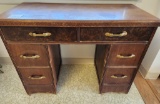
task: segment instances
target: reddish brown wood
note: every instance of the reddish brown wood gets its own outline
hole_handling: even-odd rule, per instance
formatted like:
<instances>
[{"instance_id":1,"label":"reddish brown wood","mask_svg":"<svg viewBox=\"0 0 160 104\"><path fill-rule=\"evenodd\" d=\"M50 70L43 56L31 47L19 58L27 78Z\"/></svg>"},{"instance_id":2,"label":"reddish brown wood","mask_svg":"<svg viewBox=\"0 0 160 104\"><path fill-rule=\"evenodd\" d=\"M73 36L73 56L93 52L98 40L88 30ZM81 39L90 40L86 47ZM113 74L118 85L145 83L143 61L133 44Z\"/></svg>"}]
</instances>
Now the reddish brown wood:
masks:
<instances>
[{"instance_id":1,"label":"reddish brown wood","mask_svg":"<svg viewBox=\"0 0 160 104\"><path fill-rule=\"evenodd\" d=\"M104 76L103 83L110 84L130 84L131 80L133 76L133 72L136 70L132 68L109 68L107 69L106 70ZM117 77L119 78L113 78L113 76ZM124 77L125 76L127 77Z\"/></svg>"},{"instance_id":2,"label":"reddish brown wood","mask_svg":"<svg viewBox=\"0 0 160 104\"><path fill-rule=\"evenodd\" d=\"M24 84L34 85L38 85L39 83L39 85L48 84L52 84L52 82L51 69L49 68L18 68L19 71L22 76L22 81L23 79ZM45 77L41 79L37 79L39 78L41 78L39 77Z\"/></svg>"},{"instance_id":3,"label":"reddish brown wood","mask_svg":"<svg viewBox=\"0 0 160 104\"><path fill-rule=\"evenodd\" d=\"M139 58L140 59L143 52L145 48L146 44L113 44L115 45L111 45L110 53L109 56L107 64L107 66L137 66L139 62ZM132 58L118 58L117 55L126 56L127 56L127 57L132 55L132 54L136 56Z\"/></svg>"},{"instance_id":4,"label":"reddish brown wood","mask_svg":"<svg viewBox=\"0 0 160 104\"><path fill-rule=\"evenodd\" d=\"M47 92L56 93L55 89L49 90L52 88L56 88L57 80L58 77L61 64L61 60L60 49L59 45L50 46L38 45L34 45L28 44L30 45L20 44L9 44L5 46L9 47L8 48L12 59L15 63L20 76L23 83L28 94L42 92ZM36 59L25 59L20 57L20 55L30 56L39 55L40 57ZM43 79L32 79L28 78L31 76L34 77L38 77L45 76L45 78ZM52 84L55 86L53 87L52 87L48 84ZM45 89L42 89L46 87L46 91ZM37 90L36 87L36 86L38 86ZM55 60L57 61L52 61ZM51 70L50 68L51 66ZM30 86L31 85L33 86Z\"/></svg>"},{"instance_id":5,"label":"reddish brown wood","mask_svg":"<svg viewBox=\"0 0 160 104\"><path fill-rule=\"evenodd\" d=\"M131 4L79 4L63 4L43 3L35 3L31 2L33 3L23 3L16 7L0 15L0 26L31 26L52 27L50 26L57 27L107 27L121 27L123 26L128 27L132 26L136 27L139 26L141 27L146 26L151 27L160 25L160 20L144 11Z\"/></svg>"},{"instance_id":6,"label":"reddish brown wood","mask_svg":"<svg viewBox=\"0 0 160 104\"><path fill-rule=\"evenodd\" d=\"M35 93L56 93L55 89L53 85L25 85L26 90L29 95Z\"/></svg>"},{"instance_id":7,"label":"reddish brown wood","mask_svg":"<svg viewBox=\"0 0 160 104\"><path fill-rule=\"evenodd\" d=\"M33 45L29 44L31 45L17 44L8 44L8 46L11 56L15 62L17 67L38 67L36 66L41 67L49 67L49 64L48 59L49 61L47 54L47 50L45 46L41 45ZM26 58L26 59L19 56L23 55L29 57L37 55L41 56L38 58L33 59L31 58Z\"/></svg>"},{"instance_id":8,"label":"reddish brown wood","mask_svg":"<svg viewBox=\"0 0 160 104\"><path fill-rule=\"evenodd\" d=\"M56 87L59 75L61 64L61 56L60 49L60 45L48 45L48 49L50 61L50 63L52 70L53 80L54 78L54 83L55 87Z\"/></svg>"},{"instance_id":9,"label":"reddish brown wood","mask_svg":"<svg viewBox=\"0 0 160 104\"><path fill-rule=\"evenodd\" d=\"M111 44L109 47L108 45L104 46L105 45L99 46L97 45L95 57L96 67L99 80L100 88L100 93L109 92L122 92L127 93L129 90L133 80L135 76L134 75L137 71L138 65L143 53L146 46L146 44L137 44L134 43L130 44ZM128 58L121 59L117 58L117 56L118 54L126 56L129 56L134 53L135 57L127 59ZM114 78L110 77L113 75L119 77L128 76L125 78ZM105 67L107 67L106 71L105 68ZM102 55L102 59L101 57ZM105 66L104 64L105 62Z\"/></svg>"},{"instance_id":10,"label":"reddish brown wood","mask_svg":"<svg viewBox=\"0 0 160 104\"><path fill-rule=\"evenodd\" d=\"M48 92L55 93L55 90L58 79L59 72L61 64L60 44L99 44L96 49L95 58L95 62L97 73L99 79L100 91L101 93L110 92L121 92L126 93L128 92L142 60L152 39L157 28L160 24L160 20L157 18L138 8L131 4L106 4L102 5L98 4L63 4L41 3L22 3L16 7L0 15L0 33L11 58L14 64L26 90L28 94L40 92ZM27 79L29 75L33 74L37 75L33 77L38 77L42 74L48 77L46 80L36 81L31 81ZM34 37L27 35L31 32L40 33L50 32L52 35L48 37ZM104 33L109 32L115 34L123 33L122 32L127 31L127 36L123 37L106 37ZM130 59L119 59L115 56L120 55L129 56L134 53L135 57ZM31 56L38 55L41 57L35 59L24 59L20 58L21 55ZM127 75L127 78L121 79L114 79L110 77L113 75L120 77Z\"/></svg>"},{"instance_id":11,"label":"reddish brown wood","mask_svg":"<svg viewBox=\"0 0 160 104\"><path fill-rule=\"evenodd\" d=\"M108 84L104 84L104 86L103 84L101 88L100 86L100 93L113 92L124 93L128 93L130 87L129 84L120 85Z\"/></svg>"}]
</instances>

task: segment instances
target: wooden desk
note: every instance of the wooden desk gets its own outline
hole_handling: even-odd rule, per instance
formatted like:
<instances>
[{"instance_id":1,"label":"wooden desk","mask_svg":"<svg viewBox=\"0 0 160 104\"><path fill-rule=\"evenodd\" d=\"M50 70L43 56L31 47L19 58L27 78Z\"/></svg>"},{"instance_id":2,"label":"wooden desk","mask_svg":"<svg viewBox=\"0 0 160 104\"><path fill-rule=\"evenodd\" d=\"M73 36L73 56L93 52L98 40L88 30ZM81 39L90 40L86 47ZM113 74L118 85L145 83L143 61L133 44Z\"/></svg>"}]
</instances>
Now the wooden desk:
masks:
<instances>
[{"instance_id":1,"label":"wooden desk","mask_svg":"<svg viewBox=\"0 0 160 104\"><path fill-rule=\"evenodd\" d=\"M160 20L157 18L134 6L130 4L109 4L103 5L71 4L64 4L30 3L22 3L16 7L0 15L0 30L3 41L15 66L17 71L28 94L40 92L45 92L56 93L56 86L60 68L61 66L61 61L60 44L96 44L95 60L95 64L99 81L99 86L100 93L111 92L122 92L127 93L129 90L132 83L143 58L152 39L158 26L160 25Z\"/></svg>"}]
</instances>

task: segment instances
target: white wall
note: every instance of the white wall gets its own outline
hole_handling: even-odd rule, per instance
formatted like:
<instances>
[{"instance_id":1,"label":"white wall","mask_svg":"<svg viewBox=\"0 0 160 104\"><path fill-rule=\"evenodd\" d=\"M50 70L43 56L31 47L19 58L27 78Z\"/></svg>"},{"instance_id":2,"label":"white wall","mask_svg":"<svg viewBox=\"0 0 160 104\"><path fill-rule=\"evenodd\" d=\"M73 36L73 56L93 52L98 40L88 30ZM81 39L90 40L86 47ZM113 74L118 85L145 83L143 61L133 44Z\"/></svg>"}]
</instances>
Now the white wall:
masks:
<instances>
[{"instance_id":1,"label":"white wall","mask_svg":"<svg viewBox=\"0 0 160 104\"><path fill-rule=\"evenodd\" d=\"M9 57L8 52L7 52L5 47L0 37L0 57ZM0 5L0 13L1 13L15 6L16 5Z\"/></svg>"},{"instance_id":2,"label":"white wall","mask_svg":"<svg viewBox=\"0 0 160 104\"><path fill-rule=\"evenodd\" d=\"M146 71L144 74L144 77L147 79L154 79L158 78L158 77L160 73L160 62L159 64L160 60L160 49L159 51L160 47L160 26L157 30L155 35L146 54L142 62L142 64ZM160 18L160 6L158 6L157 16L158 17ZM160 1L156 4L160 5Z\"/></svg>"},{"instance_id":3,"label":"white wall","mask_svg":"<svg viewBox=\"0 0 160 104\"><path fill-rule=\"evenodd\" d=\"M160 75L160 48L152 64L151 65L151 66L148 71L151 73L159 73Z\"/></svg>"},{"instance_id":4,"label":"white wall","mask_svg":"<svg viewBox=\"0 0 160 104\"><path fill-rule=\"evenodd\" d=\"M96 45L61 45L62 54L62 58L94 58L95 46ZM102 0L104 1L94 0L95 1L90 0L86 1L87 0L76 0L78 1L71 0L67 0L68 3L71 2L91 3L131 3L148 12L158 17L159 16L160 18L160 11L157 10L160 10L160 0L141 0L136 2L132 2L122 1L124 2L118 1L108 1ZM154 67L152 70L150 70L151 66L155 60L155 58L160 48L160 35L160 31L159 29L156 33L155 38L153 38L153 40L145 57L142 63L146 70L152 72L153 69L154 71ZM4 46L2 41L0 39L0 49L1 49L0 53L0 57L9 57L7 52ZM15 6L16 5L0 5L0 13L6 10ZM0 2L6 3L6 2L14 4L14 0L10 1L1 0ZM65 2L67 1L49 0L47 1L58 2ZM18 0L19 2L24 1L22 0ZM158 60L160 59L156 59L156 61ZM31 0L29 1L34 1L32 0ZM40 0L42 1L44 0Z\"/></svg>"}]
</instances>

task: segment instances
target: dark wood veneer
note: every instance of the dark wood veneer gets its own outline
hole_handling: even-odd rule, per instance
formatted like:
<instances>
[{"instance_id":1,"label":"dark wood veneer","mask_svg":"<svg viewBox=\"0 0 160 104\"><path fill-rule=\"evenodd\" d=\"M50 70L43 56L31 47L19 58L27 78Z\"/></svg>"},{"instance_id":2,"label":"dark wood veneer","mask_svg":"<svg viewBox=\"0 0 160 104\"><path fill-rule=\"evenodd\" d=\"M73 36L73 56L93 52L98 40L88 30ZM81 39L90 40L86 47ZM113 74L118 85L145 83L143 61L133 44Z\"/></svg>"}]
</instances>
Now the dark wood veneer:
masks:
<instances>
[{"instance_id":1,"label":"dark wood veneer","mask_svg":"<svg viewBox=\"0 0 160 104\"><path fill-rule=\"evenodd\" d=\"M73 27L68 28L62 27L64 28L52 27L2 27L1 29L4 35L4 37L6 40L13 41L24 42L22 41L35 42L43 42L41 43L50 42L76 42L77 40L77 28L71 28ZM30 32L40 34L48 32L52 34L51 36L43 37L34 37L29 35L29 33L32 33ZM9 30L11 31L8 31Z\"/></svg>"},{"instance_id":2,"label":"dark wood veneer","mask_svg":"<svg viewBox=\"0 0 160 104\"><path fill-rule=\"evenodd\" d=\"M97 75L99 80L99 83L100 85L103 79L103 74L105 73L105 69L108 56L110 47L109 45L96 45L95 58L94 62L95 60L95 65L97 70L95 71L97 71Z\"/></svg>"},{"instance_id":3,"label":"dark wood veneer","mask_svg":"<svg viewBox=\"0 0 160 104\"><path fill-rule=\"evenodd\" d=\"M96 44L95 60L95 64L98 77L99 81L99 87L100 93L111 92L120 92L127 93L129 90L140 65L142 60L153 37L158 26L160 26L160 20L157 18L142 10L131 4L64 4L42 3L23 3L15 7L0 15L0 34L19 75L27 93L29 94L41 92L42 93L56 93L56 87L60 70L61 65L61 61L60 44ZM123 32L123 31L127 31L127 36L121 37L106 37L105 34L107 32L115 34L119 34ZM48 32L53 35L46 37L39 36L35 37L29 35L30 31L39 34ZM41 79L30 79L28 76L38 77ZM126 58L132 54L135 55L133 58ZM117 58L117 55L126 56L123 58ZM29 58L21 57L21 55L27 56ZM38 58L30 58L31 57L37 57L38 54ZM44 78L40 77L42 76L47 76Z\"/></svg>"},{"instance_id":4,"label":"dark wood veneer","mask_svg":"<svg viewBox=\"0 0 160 104\"><path fill-rule=\"evenodd\" d=\"M89 28L81 28L80 40L83 41L149 41L150 37L151 37L151 33L154 31L154 27L117 27L119 28L115 27L101 27L95 28L97 27L93 27ZM127 36L121 37L109 37L105 36L105 33L109 33L118 34L123 33L121 32L125 31L127 32Z\"/></svg>"}]
</instances>

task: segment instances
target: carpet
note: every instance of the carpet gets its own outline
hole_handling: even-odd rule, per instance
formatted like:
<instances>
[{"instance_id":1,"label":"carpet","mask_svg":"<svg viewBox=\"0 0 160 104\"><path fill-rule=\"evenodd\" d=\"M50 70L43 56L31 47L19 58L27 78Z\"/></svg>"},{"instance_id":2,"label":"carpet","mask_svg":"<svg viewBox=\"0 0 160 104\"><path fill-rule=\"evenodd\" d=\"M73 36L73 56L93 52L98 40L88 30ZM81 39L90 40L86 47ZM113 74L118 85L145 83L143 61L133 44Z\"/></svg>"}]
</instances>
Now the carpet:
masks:
<instances>
[{"instance_id":1,"label":"carpet","mask_svg":"<svg viewBox=\"0 0 160 104\"><path fill-rule=\"evenodd\" d=\"M57 94L49 94L41 93L33 94L30 96L27 95L17 74L13 65L8 65L4 64L2 70L5 72L2 74L0 74L0 104L144 104L144 103L136 87L133 82L130 90L128 94L116 93L111 93L99 94L98 87L98 80L96 75L96 71L94 65L62 65L59 79L57 87Z\"/></svg>"}]
</instances>

